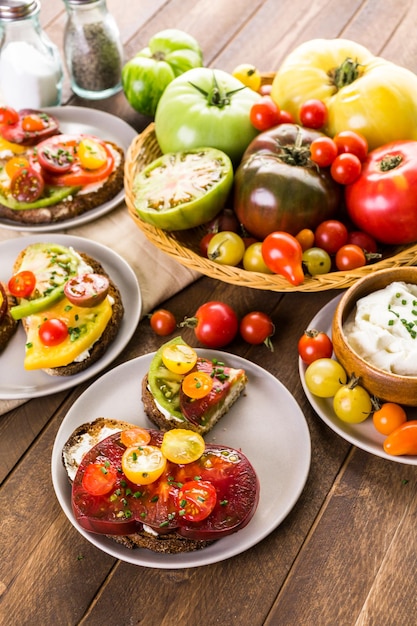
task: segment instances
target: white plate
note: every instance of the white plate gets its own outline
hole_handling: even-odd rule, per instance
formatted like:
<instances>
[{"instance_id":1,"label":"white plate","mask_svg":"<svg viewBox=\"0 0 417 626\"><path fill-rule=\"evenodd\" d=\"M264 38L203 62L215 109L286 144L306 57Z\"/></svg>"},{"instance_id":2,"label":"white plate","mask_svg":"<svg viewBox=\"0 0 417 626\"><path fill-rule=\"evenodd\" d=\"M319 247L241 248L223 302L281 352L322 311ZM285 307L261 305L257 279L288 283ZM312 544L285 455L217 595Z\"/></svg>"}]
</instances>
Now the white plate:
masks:
<instances>
[{"instance_id":1,"label":"white plate","mask_svg":"<svg viewBox=\"0 0 417 626\"><path fill-rule=\"evenodd\" d=\"M377 432L374 427L371 419L367 419L366 421L359 424L352 424L346 423L339 419L334 412L331 399L314 396L308 389L305 383L305 371L307 367L300 358L299 361L299 369L302 386L311 405L320 418L335 432L347 441L361 449L388 460L404 464L417 465L417 456L403 456L399 457L386 454L383 448L383 442L385 437ZM325 305L311 321L308 327L323 331L331 336L332 319L338 302L342 295L335 298ZM417 419L417 408L413 408L407 407L407 413L408 419Z\"/></svg>"},{"instance_id":2,"label":"white plate","mask_svg":"<svg viewBox=\"0 0 417 626\"><path fill-rule=\"evenodd\" d=\"M61 131L68 134L79 133L93 134L104 140L113 142L120 146L126 152L131 143L138 133L135 129L119 118L111 114L97 110L84 107L66 106L64 107L54 107L42 109L47 113L54 116L59 122ZM106 214L120 204L124 198L124 188L115 197L99 206L76 217L50 224L21 224L5 218L0 218L0 226L6 229L37 233L61 231L65 229L76 227L94 220Z\"/></svg>"},{"instance_id":3,"label":"white plate","mask_svg":"<svg viewBox=\"0 0 417 626\"><path fill-rule=\"evenodd\" d=\"M149 354L127 362L115 368L96 381L79 397L65 417L57 434L52 453L52 480L57 497L67 517L82 535L98 548L118 559L141 566L167 569L201 566L221 561L245 551L266 537L288 514L300 496L309 472L311 449L308 427L303 414L295 400L285 387L273 376L258 366L234 355L208 350L198 350L199 353L210 358L220 358L229 366L246 369L249 380L246 392L206 437L207 442L213 442L241 449L255 467L260 483L260 501L254 516L248 525L240 531L222 539L199 551L179 554L158 554L145 549L130 550L101 535L89 533L77 525L71 509L71 489L61 459L62 447L77 426L101 416L124 420L146 427L154 427L145 416L141 399L141 380L148 370L153 354Z\"/></svg>"},{"instance_id":4,"label":"white plate","mask_svg":"<svg viewBox=\"0 0 417 626\"><path fill-rule=\"evenodd\" d=\"M75 386L97 374L113 361L127 344L135 331L140 316L141 306L141 294L136 276L126 261L107 247L85 238L63 235L54 235L50 236L27 236L0 242L0 280L7 283L11 275L14 262L19 254L27 245L37 242L50 242L72 247L78 251L87 253L101 263L120 290L124 306L125 312L118 335L101 359L84 371L70 377L51 376L40 370L26 371L23 366L25 343L25 333L21 325L5 349L0 356L0 399L34 398L58 392Z\"/></svg>"}]
</instances>

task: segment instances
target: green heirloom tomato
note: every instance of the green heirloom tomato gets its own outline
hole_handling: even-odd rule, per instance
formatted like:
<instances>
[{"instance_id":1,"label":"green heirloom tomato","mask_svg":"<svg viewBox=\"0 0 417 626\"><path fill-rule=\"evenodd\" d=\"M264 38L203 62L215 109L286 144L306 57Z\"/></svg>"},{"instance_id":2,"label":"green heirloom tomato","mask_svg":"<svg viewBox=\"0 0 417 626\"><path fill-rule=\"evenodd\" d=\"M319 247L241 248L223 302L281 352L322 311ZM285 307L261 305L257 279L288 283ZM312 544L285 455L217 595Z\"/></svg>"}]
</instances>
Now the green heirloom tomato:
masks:
<instances>
[{"instance_id":1,"label":"green heirloom tomato","mask_svg":"<svg viewBox=\"0 0 417 626\"><path fill-rule=\"evenodd\" d=\"M140 217L146 222L168 231L189 229L211 220L223 209L233 182L233 167L229 158L225 153L213 148L201 148L187 151L166 154L156 159L136 174L132 187L135 207Z\"/></svg>"},{"instance_id":2,"label":"green heirloom tomato","mask_svg":"<svg viewBox=\"0 0 417 626\"><path fill-rule=\"evenodd\" d=\"M186 72L172 81L165 90L158 105L155 117L155 133L162 152L176 152L204 146L216 148L228 154L234 164L238 163L244 151L258 132L251 124L249 116L251 106L261 98L260 94L256 93L230 74L219 69L197 68Z\"/></svg>"},{"instance_id":3,"label":"green heirloom tomato","mask_svg":"<svg viewBox=\"0 0 417 626\"><path fill-rule=\"evenodd\" d=\"M122 83L124 92L131 106L140 113L150 116L154 116L160 98L167 85L176 77L193 68L201 67L203 63L202 52L198 43L191 35L176 29L168 29L158 33L150 40L149 45L138 53L124 65L122 72Z\"/></svg>"}]
</instances>

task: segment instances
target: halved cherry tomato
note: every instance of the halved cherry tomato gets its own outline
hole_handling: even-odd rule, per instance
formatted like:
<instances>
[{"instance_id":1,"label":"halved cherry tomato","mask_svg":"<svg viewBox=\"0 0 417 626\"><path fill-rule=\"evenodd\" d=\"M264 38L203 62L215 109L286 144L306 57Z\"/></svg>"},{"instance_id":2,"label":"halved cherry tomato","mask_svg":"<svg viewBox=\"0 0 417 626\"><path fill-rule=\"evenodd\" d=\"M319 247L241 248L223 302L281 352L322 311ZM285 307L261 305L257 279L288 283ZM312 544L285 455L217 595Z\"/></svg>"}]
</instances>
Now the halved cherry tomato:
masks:
<instances>
[{"instance_id":1,"label":"halved cherry tomato","mask_svg":"<svg viewBox=\"0 0 417 626\"><path fill-rule=\"evenodd\" d=\"M385 402L373 412L373 424L378 432L384 435L390 435L393 431L407 420L406 412L402 406L398 404L390 402Z\"/></svg>"},{"instance_id":2,"label":"halved cherry tomato","mask_svg":"<svg viewBox=\"0 0 417 626\"><path fill-rule=\"evenodd\" d=\"M22 118L22 129L27 132L35 132L43 130L45 127L45 122L41 115L35 113L27 115Z\"/></svg>"},{"instance_id":3,"label":"halved cherry tomato","mask_svg":"<svg viewBox=\"0 0 417 626\"><path fill-rule=\"evenodd\" d=\"M280 122L280 110L278 106L271 97L270 95L265 95L250 108L250 122L256 129L262 131L267 130L279 124Z\"/></svg>"},{"instance_id":4,"label":"halved cherry tomato","mask_svg":"<svg viewBox=\"0 0 417 626\"><path fill-rule=\"evenodd\" d=\"M166 336L170 334L175 330L177 325L175 317L172 312L165 309L159 309L150 315L150 324L152 329L157 335L162 336Z\"/></svg>"},{"instance_id":5,"label":"halved cherry tomato","mask_svg":"<svg viewBox=\"0 0 417 626\"><path fill-rule=\"evenodd\" d=\"M113 488L117 479L117 472L115 468L113 468L109 462L95 462L87 466L82 477L82 485L87 492L94 496L100 496L109 493Z\"/></svg>"},{"instance_id":6,"label":"halved cherry tomato","mask_svg":"<svg viewBox=\"0 0 417 626\"><path fill-rule=\"evenodd\" d=\"M107 152L103 143L88 137L81 140L78 147L78 156L83 167L88 170L96 170L105 165L107 160Z\"/></svg>"},{"instance_id":7,"label":"halved cherry tomato","mask_svg":"<svg viewBox=\"0 0 417 626\"><path fill-rule=\"evenodd\" d=\"M167 460L159 447L151 445L140 445L127 448L122 457L122 470L126 477L132 482L139 485L145 485L153 483L161 476L165 469Z\"/></svg>"},{"instance_id":8,"label":"halved cherry tomato","mask_svg":"<svg viewBox=\"0 0 417 626\"><path fill-rule=\"evenodd\" d=\"M141 445L145 445L149 443L151 439L151 435L147 429L136 427L121 431L120 439L122 443L126 448Z\"/></svg>"},{"instance_id":9,"label":"halved cherry tomato","mask_svg":"<svg viewBox=\"0 0 417 626\"><path fill-rule=\"evenodd\" d=\"M101 303L107 296L109 289L109 281L106 275L91 273L79 275L70 278L66 283L64 289L64 294L71 303L77 306L84 307L94 307Z\"/></svg>"},{"instance_id":10,"label":"halved cherry tomato","mask_svg":"<svg viewBox=\"0 0 417 626\"><path fill-rule=\"evenodd\" d=\"M46 143L40 145L37 150L37 156L40 166L54 174L61 174L70 170L74 162L74 156L73 151L64 148L58 144L49 145Z\"/></svg>"},{"instance_id":11,"label":"halved cherry tomato","mask_svg":"<svg viewBox=\"0 0 417 626\"><path fill-rule=\"evenodd\" d=\"M22 203L31 203L36 201L42 194L44 187L44 182L42 176L32 167L28 167L24 168L20 168L13 176L10 183L10 192L14 199Z\"/></svg>"},{"instance_id":12,"label":"halved cherry tomato","mask_svg":"<svg viewBox=\"0 0 417 626\"><path fill-rule=\"evenodd\" d=\"M383 446L385 452L389 454L397 456L406 455L417 455L417 420L411 420L405 422L395 429L385 440Z\"/></svg>"},{"instance_id":13,"label":"halved cherry tomato","mask_svg":"<svg viewBox=\"0 0 417 626\"><path fill-rule=\"evenodd\" d=\"M298 352L300 357L304 363L309 364L318 359L323 358L331 358L333 351L333 345L331 339L325 332L314 329L307 329L298 341Z\"/></svg>"},{"instance_id":14,"label":"halved cherry tomato","mask_svg":"<svg viewBox=\"0 0 417 626\"><path fill-rule=\"evenodd\" d=\"M327 120L328 114L327 108L325 103L318 99L310 99L302 103L299 112L300 121L303 126L314 129L319 129L323 127Z\"/></svg>"},{"instance_id":15,"label":"halved cherry tomato","mask_svg":"<svg viewBox=\"0 0 417 626\"><path fill-rule=\"evenodd\" d=\"M169 371L179 374L183 374L187 373L195 366L197 359L197 353L193 348L185 344L179 344L169 343L163 348L161 356L163 362Z\"/></svg>"},{"instance_id":16,"label":"halved cherry tomato","mask_svg":"<svg viewBox=\"0 0 417 626\"><path fill-rule=\"evenodd\" d=\"M14 156L7 161L4 168L9 178L13 178L14 175L22 169L29 167L29 162L27 158L23 156Z\"/></svg>"},{"instance_id":17,"label":"halved cherry tomato","mask_svg":"<svg viewBox=\"0 0 417 626\"><path fill-rule=\"evenodd\" d=\"M195 480L186 482L183 487L179 490L177 497L177 507L179 515L186 521L197 522L204 520L210 515L216 505L217 495L215 487L209 481L199 481Z\"/></svg>"},{"instance_id":18,"label":"halved cherry tomato","mask_svg":"<svg viewBox=\"0 0 417 626\"><path fill-rule=\"evenodd\" d=\"M19 120L19 116L18 112L14 109L10 107L0 107L0 124L11 125L16 124Z\"/></svg>"},{"instance_id":19,"label":"halved cherry tomato","mask_svg":"<svg viewBox=\"0 0 417 626\"><path fill-rule=\"evenodd\" d=\"M33 291L35 287L36 283L36 276L32 271L28 270L22 270L12 276L8 282L8 289L11 294L16 297L21 298L27 298Z\"/></svg>"},{"instance_id":20,"label":"halved cherry tomato","mask_svg":"<svg viewBox=\"0 0 417 626\"><path fill-rule=\"evenodd\" d=\"M193 371L186 375L182 382L182 390L189 398L198 399L204 398L205 396L209 394L213 387L213 378L208 373L200 371Z\"/></svg>"},{"instance_id":21,"label":"halved cherry tomato","mask_svg":"<svg viewBox=\"0 0 417 626\"><path fill-rule=\"evenodd\" d=\"M296 286L301 284L304 280L304 274L302 266L302 248L299 242L295 237L288 233L280 231L276 231L267 235L262 244L262 253L265 263L274 273L282 275L292 284Z\"/></svg>"},{"instance_id":22,"label":"halved cherry tomato","mask_svg":"<svg viewBox=\"0 0 417 626\"><path fill-rule=\"evenodd\" d=\"M67 337L69 333L68 326L61 320L56 318L52 318L43 322L40 326L38 331L41 342L46 346L54 346L58 345L64 341Z\"/></svg>"},{"instance_id":23,"label":"halved cherry tomato","mask_svg":"<svg viewBox=\"0 0 417 626\"><path fill-rule=\"evenodd\" d=\"M198 460L202 455L205 449L205 442L203 438L199 433L186 429L171 429L164 434L161 446L161 450L165 457L170 461L177 464L187 464Z\"/></svg>"}]
</instances>

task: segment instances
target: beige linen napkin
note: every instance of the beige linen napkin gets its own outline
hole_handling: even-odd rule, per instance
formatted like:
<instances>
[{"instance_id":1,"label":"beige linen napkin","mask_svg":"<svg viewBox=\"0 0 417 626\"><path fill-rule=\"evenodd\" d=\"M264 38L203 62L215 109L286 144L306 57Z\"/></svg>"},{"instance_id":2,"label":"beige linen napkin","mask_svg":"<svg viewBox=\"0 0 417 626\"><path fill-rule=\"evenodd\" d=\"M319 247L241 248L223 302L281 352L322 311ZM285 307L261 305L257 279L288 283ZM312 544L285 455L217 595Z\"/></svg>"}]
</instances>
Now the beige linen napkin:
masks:
<instances>
[{"instance_id":1,"label":"beige linen napkin","mask_svg":"<svg viewBox=\"0 0 417 626\"><path fill-rule=\"evenodd\" d=\"M128 262L136 274L140 287L142 299L142 317L150 312L160 303L176 293L195 280L200 275L183 266L153 245L135 224L129 214L126 206L123 202L119 207L101 218L75 228L59 231L60 233L87 238L111 248ZM0 227L0 242L13 238L25 236L32 233L4 229ZM0 415L23 403L25 400L0 400ZM38 236L46 241L53 241L53 233L43 233Z\"/></svg>"}]
</instances>

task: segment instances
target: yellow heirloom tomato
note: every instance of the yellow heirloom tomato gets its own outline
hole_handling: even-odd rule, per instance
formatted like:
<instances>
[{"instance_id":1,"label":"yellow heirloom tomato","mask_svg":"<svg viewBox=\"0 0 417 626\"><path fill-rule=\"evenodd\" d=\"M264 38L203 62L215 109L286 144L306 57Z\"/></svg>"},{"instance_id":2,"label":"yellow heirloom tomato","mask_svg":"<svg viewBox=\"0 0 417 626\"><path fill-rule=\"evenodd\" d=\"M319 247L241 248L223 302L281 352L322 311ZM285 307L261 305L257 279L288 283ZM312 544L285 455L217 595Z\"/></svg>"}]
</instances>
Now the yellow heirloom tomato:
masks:
<instances>
[{"instance_id":1,"label":"yellow heirloom tomato","mask_svg":"<svg viewBox=\"0 0 417 626\"><path fill-rule=\"evenodd\" d=\"M367 139L370 150L395 140L404 139L417 139L417 76L409 70L374 55L362 45L343 39L314 39L301 44L286 57L277 72L273 82L271 96L281 108L290 111L299 124L299 109L302 103L311 98L323 100L328 109L328 119L326 125L322 130L331 137L344 130L353 130L362 133Z\"/></svg>"}]
</instances>

